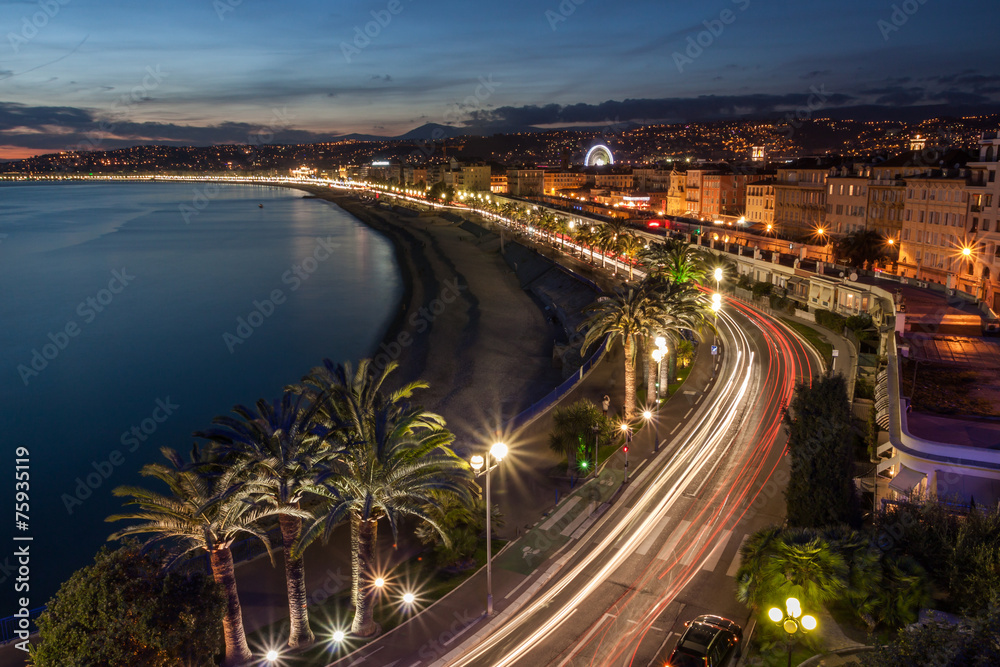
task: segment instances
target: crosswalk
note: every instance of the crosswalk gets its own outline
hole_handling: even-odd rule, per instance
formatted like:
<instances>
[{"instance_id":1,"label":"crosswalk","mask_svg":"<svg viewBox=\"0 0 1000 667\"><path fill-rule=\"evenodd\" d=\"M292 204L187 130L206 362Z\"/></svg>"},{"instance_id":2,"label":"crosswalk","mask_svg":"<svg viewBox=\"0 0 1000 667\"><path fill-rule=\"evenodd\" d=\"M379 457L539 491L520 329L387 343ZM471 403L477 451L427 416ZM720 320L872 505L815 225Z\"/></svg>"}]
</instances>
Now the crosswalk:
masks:
<instances>
[{"instance_id":1,"label":"crosswalk","mask_svg":"<svg viewBox=\"0 0 1000 667\"><path fill-rule=\"evenodd\" d=\"M733 531L728 529L720 530L716 533L713 527L705 525L695 531L692 530L692 522L688 520L681 520L657 552L655 556L657 560L667 562L678 562L683 566L689 566L700 560L699 570L710 572L716 571L734 535ZM645 557L662 537L670 520L670 516L663 516L649 531L633 553ZM750 534L737 535L741 539L725 572L727 577L734 577L740 565L740 550ZM621 548L632 534L629 530L613 546ZM635 524L642 524L648 517L648 513L637 520ZM714 534L712 545L707 544ZM706 554L706 550L710 545L711 549Z\"/></svg>"}]
</instances>

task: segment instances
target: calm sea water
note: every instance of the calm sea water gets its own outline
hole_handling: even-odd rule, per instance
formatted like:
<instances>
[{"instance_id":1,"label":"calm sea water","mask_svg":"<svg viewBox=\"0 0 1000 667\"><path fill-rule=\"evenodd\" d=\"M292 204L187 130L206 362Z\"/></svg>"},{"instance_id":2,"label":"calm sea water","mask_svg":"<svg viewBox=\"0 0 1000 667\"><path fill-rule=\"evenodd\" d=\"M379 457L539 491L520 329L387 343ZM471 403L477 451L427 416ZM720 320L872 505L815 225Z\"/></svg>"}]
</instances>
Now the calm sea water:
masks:
<instances>
[{"instance_id":1,"label":"calm sea water","mask_svg":"<svg viewBox=\"0 0 1000 667\"><path fill-rule=\"evenodd\" d=\"M403 287L390 243L339 208L287 189L226 185L186 222L180 206L193 204L199 184L143 184L60 184L0 185L0 438L3 442L0 475L4 543L0 548L0 617L15 612L14 534L31 535L30 607L42 606L75 569L88 563L116 526L103 520L123 507L110 489L123 484L159 484L137 475L142 464L160 459L160 446L189 451L192 431L209 426L212 417L226 412L235 404L276 398L285 384L296 381L325 356L340 361L368 355L396 310ZM13 504L16 447L30 451L30 526L23 534L16 526Z\"/></svg>"}]
</instances>

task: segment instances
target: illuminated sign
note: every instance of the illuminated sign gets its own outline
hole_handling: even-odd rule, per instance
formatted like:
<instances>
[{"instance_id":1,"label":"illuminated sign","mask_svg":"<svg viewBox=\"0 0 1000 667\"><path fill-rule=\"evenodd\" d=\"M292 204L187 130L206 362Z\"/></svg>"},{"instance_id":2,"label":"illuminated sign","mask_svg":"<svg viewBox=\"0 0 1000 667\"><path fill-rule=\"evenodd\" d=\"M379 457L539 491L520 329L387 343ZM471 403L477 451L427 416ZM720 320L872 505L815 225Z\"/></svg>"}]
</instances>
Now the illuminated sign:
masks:
<instances>
[{"instance_id":1,"label":"illuminated sign","mask_svg":"<svg viewBox=\"0 0 1000 667\"><path fill-rule=\"evenodd\" d=\"M373 161L371 165L371 166L376 167L385 167L390 166L390 162L388 161Z\"/></svg>"}]
</instances>

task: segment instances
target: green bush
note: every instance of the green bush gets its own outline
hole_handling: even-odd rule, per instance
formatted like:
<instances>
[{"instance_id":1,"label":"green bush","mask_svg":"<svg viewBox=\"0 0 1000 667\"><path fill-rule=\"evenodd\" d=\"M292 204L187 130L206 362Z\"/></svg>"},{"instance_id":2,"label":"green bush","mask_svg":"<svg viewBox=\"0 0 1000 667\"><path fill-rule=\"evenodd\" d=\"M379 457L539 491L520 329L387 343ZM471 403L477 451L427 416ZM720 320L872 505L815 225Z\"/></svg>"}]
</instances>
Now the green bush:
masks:
<instances>
[{"instance_id":1,"label":"green bush","mask_svg":"<svg viewBox=\"0 0 1000 667\"><path fill-rule=\"evenodd\" d=\"M773 284L766 282L755 282L752 287L751 290L755 298L760 298L771 294L774 288Z\"/></svg>"},{"instance_id":2,"label":"green bush","mask_svg":"<svg viewBox=\"0 0 1000 667\"><path fill-rule=\"evenodd\" d=\"M752 290L754 282L748 275L742 273L739 277L736 283L737 287L747 290Z\"/></svg>"},{"instance_id":3,"label":"green bush","mask_svg":"<svg viewBox=\"0 0 1000 667\"><path fill-rule=\"evenodd\" d=\"M845 326L856 333L869 328L872 327L873 323L871 316L864 312L863 314L855 315L848 317L845 322Z\"/></svg>"},{"instance_id":4,"label":"green bush","mask_svg":"<svg viewBox=\"0 0 1000 667\"><path fill-rule=\"evenodd\" d=\"M847 319L840 315L827 310L816 310L815 315L816 323L839 334L843 331L847 323Z\"/></svg>"}]
</instances>

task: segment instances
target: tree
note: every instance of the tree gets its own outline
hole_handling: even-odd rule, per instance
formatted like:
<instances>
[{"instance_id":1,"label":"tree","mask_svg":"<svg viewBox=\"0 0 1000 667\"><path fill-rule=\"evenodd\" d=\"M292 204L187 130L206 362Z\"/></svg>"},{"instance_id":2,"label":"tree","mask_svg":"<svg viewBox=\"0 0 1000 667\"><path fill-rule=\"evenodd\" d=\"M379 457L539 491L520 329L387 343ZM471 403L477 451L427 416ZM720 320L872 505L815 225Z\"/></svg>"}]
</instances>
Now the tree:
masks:
<instances>
[{"instance_id":1,"label":"tree","mask_svg":"<svg viewBox=\"0 0 1000 667\"><path fill-rule=\"evenodd\" d=\"M841 375L816 379L811 386L806 382L798 384L786 418L788 429L788 446L791 457L790 479L785 493L789 526L819 528L844 523L853 526L860 525L859 502L853 480L853 436L851 427L852 417L846 391L846 382Z\"/></svg>"},{"instance_id":2,"label":"tree","mask_svg":"<svg viewBox=\"0 0 1000 667\"><path fill-rule=\"evenodd\" d=\"M691 286L678 285L654 278L644 280L637 286L616 289L599 297L587 310L590 315L580 326L580 330L586 332L581 351L582 356L596 342L609 335L613 341L621 339L625 354L625 417L628 421L635 416L635 360L638 343L663 332L671 336L682 328L696 329L705 324L705 308L695 290Z\"/></svg>"},{"instance_id":3,"label":"tree","mask_svg":"<svg viewBox=\"0 0 1000 667\"><path fill-rule=\"evenodd\" d=\"M670 240L665 243L657 260L657 269L656 274L678 284L699 283L703 281L708 270L704 252L680 240Z\"/></svg>"},{"instance_id":4,"label":"tree","mask_svg":"<svg viewBox=\"0 0 1000 667\"><path fill-rule=\"evenodd\" d=\"M442 180L432 185L428 192L427 197L428 201L440 201L449 202L454 199L454 190L452 186L446 185Z\"/></svg>"},{"instance_id":5,"label":"tree","mask_svg":"<svg viewBox=\"0 0 1000 667\"><path fill-rule=\"evenodd\" d=\"M373 619L376 541L378 521L388 519L393 534L397 538L399 521L406 515L422 519L448 540L448 536L428 509L439 502L440 494L453 494L470 503L473 478L469 464L455 454L450 446L455 436L445 428L442 417L410 405L407 399L414 388L425 385L416 382L392 393L382 391L382 383L395 364L389 364L383 372L369 372L371 361L363 359L356 374L345 364L332 371L332 377L342 381L340 388L331 383L326 405L326 415L331 421L333 437L339 442L340 454L330 462L330 469L320 480L326 504L321 514L302 535L301 549L319 537L328 538L333 528L346 519L350 521L352 557L352 591L355 610L352 633L366 638L379 630ZM310 375L307 382L329 384L328 368Z\"/></svg>"},{"instance_id":6,"label":"tree","mask_svg":"<svg viewBox=\"0 0 1000 667\"><path fill-rule=\"evenodd\" d=\"M139 665L150 667L172 667L179 664L203 667L215 664L214 656L222 647L222 619L225 608L223 592L215 582L200 571L164 572L152 554L141 552L136 541L126 541L119 549L103 547L96 556L93 564L76 571L60 588L38 620L39 638L31 647L30 664L36 667Z\"/></svg>"},{"instance_id":7,"label":"tree","mask_svg":"<svg viewBox=\"0 0 1000 667\"><path fill-rule=\"evenodd\" d=\"M586 399L582 399L569 405L558 408L553 412L553 427L549 442L551 450L567 456L567 475L571 477L577 474L579 456L582 451L585 460L588 460L587 453L595 439L594 426L598 429L597 436L604 440L611 436L611 423L593 402Z\"/></svg>"},{"instance_id":8,"label":"tree","mask_svg":"<svg viewBox=\"0 0 1000 667\"><path fill-rule=\"evenodd\" d=\"M236 667L246 664L252 657L246 639L230 547L236 538L244 534L255 536L263 542L273 562L269 540L258 522L279 512L273 507L263 507L250 502L256 487L253 483L240 479L243 472L238 466L215 466L203 461L195 451L191 464L186 463L171 449L161 448L170 465L154 463L145 465L140 471L142 475L158 479L168 486L171 495L165 495L139 487L119 486L111 492L118 497L132 497L124 504L139 506L137 511L107 517L106 521L137 520L143 522L122 529L110 536L112 540L134 535L153 534L146 546L168 542L170 547L168 569L182 561L189 554L200 551L208 552L213 577L224 592L226 600L223 628L226 649L223 667ZM287 510L283 510L307 518L307 512Z\"/></svg>"},{"instance_id":9,"label":"tree","mask_svg":"<svg viewBox=\"0 0 1000 667\"><path fill-rule=\"evenodd\" d=\"M471 505L453 494L435 494L438 502L426 508L450 539L445 541L439 532L430 524L422 522L415 529L415 534L422 544L433 547L439 565L447 567L456 565L474 555L480 543L480 536L485 533L486 515L485 498L481 495L475 498ZM505 522L504 517L497 504L493 503L491 510L491 529L503 528Z\"/></svg>"},{"instance_id":10,"label":"tree","mask_svg":"<svg viewBox=\"0 0 1000 667\"><path fill-rule=\"evenodd\" d=\"M862 229L848 234L836 242L836 249L837 255L844 258L850 266L863 269L868 268L874 269L875 265L879 262L891 259L893 255L891 246L887 242L887 238L877 231L868 229Z\"/></svg>"},{"instance_id":11,"label":"tree","mask_svg":"<svg viewBox=\"0 0 1000 667\"><path fill-rule=\"evenodd\" d=\"M618 248L619 254L626 258L629 268L629 281L633 280L633 268L639 254L645 245L633 232L627 232L619 239Z\"/></svg>"},{"instance_id":12,"label":"tree","mask_svg":"<svg viewBox=\"0 0 1000 667\"><path fill-rule=\"evenodd\" d=\"M741 549L742 563L736 574L738 599L757 611L771 605L779 606L788 597L796 597L807 607L814 607L837 598L846 587L847 565L844 559L821 534L811 529L780 529L773 526L757 532Z\"/></svg>"},{"instance_id":13,"label":"tree","mask_svg":"<svg viewBox=\"0 0 1000 667\"><path fill-rule=\"evenodd\" d=\"M931 620L903 629L892 642L877 645L874 651L861 654L859 658L863 667L907 667L911 665L934 665L938 667L990 667L1000 664L1000 605L994 595L993 601L980 613L955 623Z\"/></svg>"},{"instance_id":14,"label":"tree","mask_svg":"<svg viewBox=\"0 0 1000 667\"><path fill-rule=\"evenodd\" d=\"M194 434L212 442L217 453L222 459L241 468L261 481L256 487L256 499L275 508L278 512L283 547L290 625L288 645L295 648L311 644L315 638L309 625L303 556L292 554L302 531L302 519L296 513L285 513L285 509L300 510L300 504L314 486L320 465L328 452L324 440L326 431L313 422L319 402L312 403L302 395L286 390L279 402L257 401L256 412L240 404L232 409L238 418L221 416L212 420L218 427Z\"/></svg>"},{"instance_id":15,"label":"tree","mask_svg":"<svg viewBox=\"0 0 1000 667\"><path fill-rule=\"evenodd\" d=\"M592 227L586 225L581 227L577 228L575 238L578 244L585 246L590 250L590 260L592 264L594 261L594 253L598 240L596 230Z\"/></svg>"}]
</instances>

